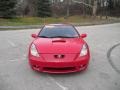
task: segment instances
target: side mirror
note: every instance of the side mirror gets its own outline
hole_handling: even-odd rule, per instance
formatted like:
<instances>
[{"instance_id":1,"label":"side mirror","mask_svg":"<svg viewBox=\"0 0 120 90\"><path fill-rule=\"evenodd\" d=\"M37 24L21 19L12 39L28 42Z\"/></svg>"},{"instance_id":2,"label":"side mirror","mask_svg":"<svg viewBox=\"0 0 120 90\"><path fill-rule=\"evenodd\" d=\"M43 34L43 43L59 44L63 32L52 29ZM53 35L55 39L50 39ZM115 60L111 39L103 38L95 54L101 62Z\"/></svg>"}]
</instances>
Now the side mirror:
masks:
<instances>
[{"instance_id":1,"label":"side mirror","mask_svg":"<svg viewBox=\"0 0 120 90\"><path fill-rule=\"evenodd\" d=\"M82 34L79 36L83 38L87 37L87 34Z\"/></svg>"},{"instance_id":2,"label":"side mirror","mask_svg":"<svg viewBox=\"0 0 120 90\"><path fill-rule=\"evenodd\" d=\"M36 34L32 34L30 35L34 38L37 38L37 35Z\"/></svg>"}]
</instances>

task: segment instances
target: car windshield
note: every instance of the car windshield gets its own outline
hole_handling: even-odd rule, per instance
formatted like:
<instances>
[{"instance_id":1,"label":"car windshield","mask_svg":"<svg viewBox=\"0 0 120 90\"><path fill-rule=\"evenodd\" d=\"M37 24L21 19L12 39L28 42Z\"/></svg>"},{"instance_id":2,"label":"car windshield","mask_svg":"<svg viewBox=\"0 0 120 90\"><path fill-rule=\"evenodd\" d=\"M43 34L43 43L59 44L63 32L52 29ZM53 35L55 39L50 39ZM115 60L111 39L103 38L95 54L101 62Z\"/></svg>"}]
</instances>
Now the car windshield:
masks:
<instances>
[{"instance_id":1,"label":"car windshield","mask_svg":"<svg viewBox=\"0 0 120 90\"><path fill-rule=\"evenodd\" d=\"M45 26L42 30L39 35L39 37L46 38L75 38L79 37L78 33L73 26L67 25L59 25L61 26L57 25L58 26L51 25L47 25L49 26Z\"/></svg>"}]
</instances>

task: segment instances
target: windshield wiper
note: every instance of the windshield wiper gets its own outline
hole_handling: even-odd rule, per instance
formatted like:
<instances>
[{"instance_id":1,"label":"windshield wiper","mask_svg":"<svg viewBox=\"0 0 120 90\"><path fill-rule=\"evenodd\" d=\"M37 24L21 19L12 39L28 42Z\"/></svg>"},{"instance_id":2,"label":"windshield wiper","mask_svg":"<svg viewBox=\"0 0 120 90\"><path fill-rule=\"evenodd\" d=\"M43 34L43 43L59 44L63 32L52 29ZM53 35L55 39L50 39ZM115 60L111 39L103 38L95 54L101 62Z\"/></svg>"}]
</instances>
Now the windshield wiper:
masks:
<instances>
[{"instance_id":1,"label":"windshield wiper","mask_svg":"<svg viewBox=\"0 0 120 90\"><path fill-rule=\"evenodd\" d=\"M63 36L54 36L49 38L75 38L77 37L73 37Z\"/></svg>"},{"instance_id":2,"label":"windshield wiper","mask_svg":"<svg viewBox=\"0 0 120 90\"><path fill-rule=\"evenodd\" d=\"M40 36L39 37L44 38L48 38L50 37L44 36Z\"/></svg>"},{"instance_id":3,"label":"windshield wiper","mask_svg":"<svg viewBox=\"0 0 120 90\"><path fill-rule=\"evenodd\" d=\"M44 36L40 36L38 37L45 38L75 38L77 37L73 37L63 36L50 36L52 37Z\"/></svg>"}]
</instances>

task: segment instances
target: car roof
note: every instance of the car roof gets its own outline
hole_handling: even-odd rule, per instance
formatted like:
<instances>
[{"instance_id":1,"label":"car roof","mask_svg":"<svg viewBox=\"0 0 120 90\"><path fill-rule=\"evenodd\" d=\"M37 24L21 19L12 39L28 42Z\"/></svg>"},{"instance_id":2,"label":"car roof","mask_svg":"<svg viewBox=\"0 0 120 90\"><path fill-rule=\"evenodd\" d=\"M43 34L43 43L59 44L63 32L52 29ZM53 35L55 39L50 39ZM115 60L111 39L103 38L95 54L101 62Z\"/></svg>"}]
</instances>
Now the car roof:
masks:
<instances>
[{"instance_id":1,"label":"car roof","mask_svg":"<svg viewBox=\"0 0 120 90\"><path fill-rule=\"evenodd\" d=\"M46 24L48 25L44 25L47 26L73 26L70 24Z\"/></svg>"}]
</instances>

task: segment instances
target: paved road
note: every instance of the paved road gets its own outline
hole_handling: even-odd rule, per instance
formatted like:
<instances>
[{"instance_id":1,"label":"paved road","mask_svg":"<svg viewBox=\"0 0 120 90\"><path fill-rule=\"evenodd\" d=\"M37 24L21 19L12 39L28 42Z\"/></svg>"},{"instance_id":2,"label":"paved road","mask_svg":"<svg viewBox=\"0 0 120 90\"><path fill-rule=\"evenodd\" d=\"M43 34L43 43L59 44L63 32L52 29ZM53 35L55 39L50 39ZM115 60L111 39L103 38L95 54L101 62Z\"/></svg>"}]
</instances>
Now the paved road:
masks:
<instances>
[{"instance_id":1,"label":"paved road","mask_svg":"<svg viewBox=\"0 0 120 90\"><path fill-rule=\"evenodd\" d=\"M39 32L39 29L24 30L18 31L0 31L0 90L120 90L120 73L118 72L120 69L120 45L113 47L119 43L120 43L120 23L116 23L118 24L101 25L95 26L77 27L80 33L87 33L88 37L86 39L90 47L91 53L91 59L89 67L87 71L76 73L58 75L35 72L31 70L28 64L27 58L27 54L28 46L33 38L30 37L31 33L35 33Z\"/></svg>"}]
</instances>

